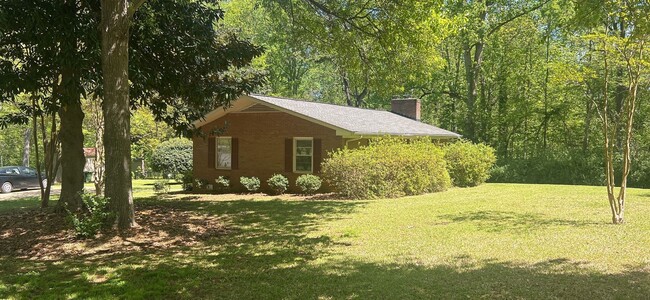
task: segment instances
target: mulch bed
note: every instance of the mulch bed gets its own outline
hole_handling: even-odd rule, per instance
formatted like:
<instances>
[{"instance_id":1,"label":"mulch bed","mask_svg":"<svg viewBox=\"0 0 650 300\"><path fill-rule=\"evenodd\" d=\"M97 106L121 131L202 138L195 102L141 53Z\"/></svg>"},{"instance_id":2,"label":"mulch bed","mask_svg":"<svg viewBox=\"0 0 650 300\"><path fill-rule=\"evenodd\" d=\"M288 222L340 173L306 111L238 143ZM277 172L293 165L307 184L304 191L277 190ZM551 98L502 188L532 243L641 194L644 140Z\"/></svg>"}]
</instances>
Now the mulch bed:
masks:
<instances>
[{"instance_id":1,"label":"mulch bed","mask_svg":"<svg viewBox=\"0 0 650 300\"><path fill-rule=\"evenodd\" d=\"M0 256L8 256L36 260L56 260L68 257L84 257L88 259L100 258L104 256L144 251L154 251L186 246L194 246L208 239L226 234L228 231L223 220L216 216L207 215L159 204L146 204L136 208L136 222L139 226L125 234L113 230L99 234L94 239L80 239L76 237L68 220L65 215L36 209L24 210L18 210L10 214L0 215Z\"/></svg>"}]
</instances>

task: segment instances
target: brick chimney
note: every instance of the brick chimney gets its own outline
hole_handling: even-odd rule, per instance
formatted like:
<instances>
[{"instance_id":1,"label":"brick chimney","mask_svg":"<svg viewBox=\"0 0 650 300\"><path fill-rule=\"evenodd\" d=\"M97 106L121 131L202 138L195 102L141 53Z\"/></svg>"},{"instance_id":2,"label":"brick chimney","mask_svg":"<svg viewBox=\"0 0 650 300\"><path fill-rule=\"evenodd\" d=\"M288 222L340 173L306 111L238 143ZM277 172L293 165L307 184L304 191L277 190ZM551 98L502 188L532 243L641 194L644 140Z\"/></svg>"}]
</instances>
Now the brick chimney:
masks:
<instances>
[{"instance_id":1,"label":"brick chimney","mask_svg":"<svg viewBox=\"0 0 650 300\"><path fill-rule=\"evenodd\" d=\"M419 121L420 121L420 115L421 107L420 100L415 98L407 98L405 99L392 99L391 104L391 111L399 115Z\"/></svg>"}]
</instances>

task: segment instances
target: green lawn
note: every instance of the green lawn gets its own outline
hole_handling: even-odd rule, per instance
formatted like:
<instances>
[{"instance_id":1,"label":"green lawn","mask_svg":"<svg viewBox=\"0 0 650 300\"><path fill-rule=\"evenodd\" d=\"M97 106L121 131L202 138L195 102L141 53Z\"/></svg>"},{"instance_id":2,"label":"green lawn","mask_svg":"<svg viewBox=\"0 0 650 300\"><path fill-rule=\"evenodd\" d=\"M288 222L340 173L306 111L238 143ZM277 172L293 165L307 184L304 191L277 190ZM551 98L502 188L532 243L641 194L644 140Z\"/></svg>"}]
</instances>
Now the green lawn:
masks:
<instances>
[{"instance_id":1,"label":"green lawn","mask_svg":"<svg viewBox=\"0 0 650 300\"><path fill-rule=\"evenodd\" d=\"M152 298L305 299L506 298L647 298L650 292L650 190L633 189L628 201L627 224L620 226L610 225L604 187L541 185L487 184L483 186L415 197L386 200L360 201L278 199L240 195L228 198L197 195L176 195L174 199L156 200L160 205L222 216L230 230L228 234L208 240L199 246L119 255L88 256L62 261L35 261L0 255L0 298ZM9 213L37 203L33 200L0 202L0 212ZM138 197L146 197L152 195L141 181Z\"/></svg>"}]
</instances>

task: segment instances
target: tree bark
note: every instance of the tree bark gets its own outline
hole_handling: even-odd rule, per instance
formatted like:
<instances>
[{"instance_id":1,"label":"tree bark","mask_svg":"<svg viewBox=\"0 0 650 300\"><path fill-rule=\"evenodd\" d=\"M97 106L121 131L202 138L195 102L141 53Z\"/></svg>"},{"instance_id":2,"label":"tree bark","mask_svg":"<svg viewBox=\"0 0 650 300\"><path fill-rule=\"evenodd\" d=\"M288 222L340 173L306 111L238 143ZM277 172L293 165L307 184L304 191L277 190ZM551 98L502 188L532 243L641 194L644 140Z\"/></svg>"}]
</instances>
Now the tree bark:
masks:
<instances>
[{"instance_id":1,"label":"tree bark","mask_svg":"<svg viewBox=\"0 0 650 300\"><path fill-rule=\"evenodd\" d=\"M129 4L127 0L101 0L102 20L102 62L104 98L103 107L104 118L111 121L105 123L104 139L106 168L106 187L105 194L110 200L111 208L116 212L117 218L116 222L119 229L123 230L136 227L132 194L130 146L130 117L129 102L128 57L130 15L129 10Z\"/></svg>"},{"instance_id":2,"label":"tree bark","mask_svg":"<svg viewBox=\"0 0 650 300\"><path fill-rule=\"evenodd\" d=\"M85 159L83 151L83 124L84 114L81 107L80 96L75 78L77 76L75 71L70 67L66 67L62 73L62 104L59 110L59 117L61 121L60 130L61 154L61 162L62 172L60 200L58 203L57 211L63 211L65 207L70 211L79 211L82 207L82 202L80 194L83 190L84 184L83 170L85 163Z\"/></svg>"},{"instance_id":3,"label":"tree bark","mask_svg":"<svg viewBox=\"0 0 650 300\"><path fill-rule=\"evenodd\" d=\"M23 150L22 161L22 165L26 167L29 167L30 163L30 152L31 134L31 130L28 126L25 130L24 134L23 145L24 145Z\"/></svg>"},{"instance_id":4,"label":"tree bark","mask_svg":"<svg viewBox=\"0 0 650 300\"><path fill-rule=\"evenodd\" d=\"M62 175L60 200L58 206L58 210L62 212L64 207L71 211L76 211L82 209L82 202L80 194L83 190L84 184L84 176L83 171L85 163L85 159L83 151L83 124L84 114L81 108L80 98L80 94L73 89L64 89L66 95L64 103L59 111L59 117L61 121L60 130L61 152L61 163ZM71 75L62 75L65 77Z\"/></svg>"}]
</instances>

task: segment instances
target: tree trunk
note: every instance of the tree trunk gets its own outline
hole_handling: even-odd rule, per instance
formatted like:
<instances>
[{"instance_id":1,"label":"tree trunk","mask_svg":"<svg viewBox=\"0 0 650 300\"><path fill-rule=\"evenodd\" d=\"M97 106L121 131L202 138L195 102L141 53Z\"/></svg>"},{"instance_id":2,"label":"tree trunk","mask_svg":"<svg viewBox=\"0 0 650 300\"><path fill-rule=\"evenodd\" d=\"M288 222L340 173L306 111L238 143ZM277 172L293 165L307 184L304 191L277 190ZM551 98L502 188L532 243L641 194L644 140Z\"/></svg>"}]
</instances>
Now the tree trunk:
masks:
<instances>
[{"instance_id":1,"label":"tree trunk","mask_svg":"<svg viewBox=\"0 0 650 300\"><path fill-rule=\"evenodd\" d=\"M85 159L83 151L83 124L84 114L81 107L80 94L76 87L75 72L69 68L62 72L63 92L63 96L62 105L59 111L59 117L61 121L60 130L61 154L61 166L62 170L61 189L60 199L57 210L62 212L64 207L71 211L76 211L82 209L82 201L79 194L83 191L84 183L84 176L83 171L85 163Z\"/></svg>"},{"instance_id":2,"label":"tree trunk","mask_svg":"<svg viewBox=\"0 0 650 300\"><path fill-rule=\"evenodd\" d=\"M22 165L26 167L29 167L30 163L30 152L31 134L31 130L28 126L25 130L24 134L23 145L24 145L23 152L22 161Z\"/></svg>"},{"instance_id":3,"label":"tree trunk","mask_svg":"<svg viewBox=\"0 0 650 300\"><path fill-rule=\"evenodd\" d=\"M130 17L129 12L129 4L127 0L101 0L102 20L102 62L104 98L103 107L104 118L111 121L105 123L104 139L106 167L106 187L105 194L110 200L111 208L116 212L118 229L123 230L136 226L134 212L132 193L130 146L130 112L129 108L128 51Z\"/></svg>"},{"instance_id":4,"label":"tree trunk","mask_svg":"<svg viewBox=\"0 0 650 300\"><path fill-rule=\"evenodd\" d=\"M464 51L464 56L465 74L467 85L467 93L465 101L466 101L467 111L463 135L470 140L474 140L475 134L475 107L476 99L478 94L476 81L476 77L474 65L472 58L470 46L466 45Z\"/></svg>"},{"instance_id":5,"label":"tree trunk","mask_svg":"<svg viewBox=\"0 0 650 300\"><path fill-rule=\"evenodd\" d=\"M93 96L90 101L90 106L92 124L95 128L95 157L93 163L93 181L95 188L95 193L98 197L104 195L105 174L105 158L104 153L105 153L103 140L105 127L101 103L97 98Z\"/></svg>"}]
</instances>

